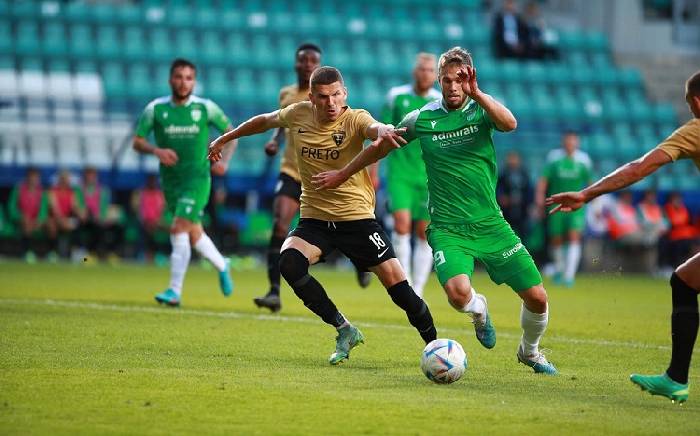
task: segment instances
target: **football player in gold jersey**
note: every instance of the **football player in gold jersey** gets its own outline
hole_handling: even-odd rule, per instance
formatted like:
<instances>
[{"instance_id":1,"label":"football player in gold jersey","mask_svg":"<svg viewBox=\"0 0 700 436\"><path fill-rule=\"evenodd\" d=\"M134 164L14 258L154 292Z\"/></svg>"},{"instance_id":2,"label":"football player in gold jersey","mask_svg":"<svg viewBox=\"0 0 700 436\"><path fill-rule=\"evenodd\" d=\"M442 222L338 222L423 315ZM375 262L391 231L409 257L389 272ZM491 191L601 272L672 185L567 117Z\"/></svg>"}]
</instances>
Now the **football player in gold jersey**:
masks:
<instances>
[{"instance_id":1,"label":"football player in gold jersey","mask_svg":"<svg viewBox=\"0 0 700 436\"><path fill-rule=\"evenodd\" d=\"M298 163L302 186L301 203L301 218L297 227L283 243L280 258L281 274L306 306L323 320L338 330L335 352L330 356L329 362L334 365L347 359L352 348L365 341L362 333L340 313L319 282L309 274L309 266L321 261L331 252L337 249L347 256L358 269L371 271L376 274L394 302L406 312L409 321L417 330L426 343L437 338L436 330L428 306L412 289L400 264L396 258L390 240L374 217L375 193L369 173L365 170L357 173L336 189L317 191L312 184L312 176L320 172L341 168L363 150L363 144L366 139L387 141L398 147L406 142L399 136L405 131L377 122L366 110L349 108L346 103L347 93L341 73L333 67L320 67L311 74L309 101L292 104L281 110L253 117L211 143L208 157L213 161L219 161L224 144L234 139L282 127L289 129L288 147L293 147Z\"/></svg>"},{"instance_id":2,"label":"football player in gold jersey","mask_svg":"<svg viewBox=\"0 0 700 436\"><path fill-rule=\"evenodd\" d=\"M696 71L686 82L686 101L694 118L675 131L671 135L655 148L636 160L624 165L592 185L578 192L567 192L551 196L545 200L547 205L559 204L552 212L569 212L579 209L586 203L603 194L622 189L644 178L663 166L679 159L691 159L700 170L700 71ZM646 375L632 374L631 381L654 395L661 395L681 403L687 400L689 391L688 376L691 358L699 327L698 302L698 294L700 290L700 253L693 256L675 270L670 281L672 289L672 356L670 364L666 372L660 375Z\"/></svg>"}]
</instances>

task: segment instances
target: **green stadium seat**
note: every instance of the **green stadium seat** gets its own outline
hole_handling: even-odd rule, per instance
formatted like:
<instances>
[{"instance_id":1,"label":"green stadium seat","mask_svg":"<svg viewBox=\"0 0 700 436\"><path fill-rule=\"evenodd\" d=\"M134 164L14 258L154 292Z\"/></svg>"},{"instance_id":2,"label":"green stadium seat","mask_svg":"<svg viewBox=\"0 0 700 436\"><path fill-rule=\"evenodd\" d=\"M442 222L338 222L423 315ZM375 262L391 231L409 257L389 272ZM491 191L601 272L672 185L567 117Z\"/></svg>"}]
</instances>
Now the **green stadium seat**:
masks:
<instances>
[{"instance_id":1,"label":"green stadium seat","mask_svg":"<svg viewBox=\"0 0 700 436\"><path fill-rule=\"evenodd\" d=\"M271 11L268 17L269 17L270 29L275 32L282 35L289 34L293 34L297 32L302 33L299 29L296 16L289 12L281 11Z\"/></svg>"},{"instance_id":2,"label":"green stadium seat","mask_svg":"<svg viewBox=\"0 0 700 436\"><path fill-rule=\"evenodd\" d=\"M571 71L561 64L554 64L546 66L547 74L547 81L553 84L560 85L572 83Z\"/></svg>"},{"instance_id":3,"label":"green stadium seat","mask_svg":"<svg viewBox=\"0 0 700 436\"><path fill-rule=\"evenodd\" d=\"M149 59L156 62L169 61L176 57L173 51L173 45L171 40L169 31L164 27L156 27L150 33L148 47Z\"/></svg>"},{"instance_id":4,"label":"green stadium seat","mask_svg":"<svg viewBox=\"0 0 700 436\"><path fill-rule=\"evenodd\" d=\"M619 84L627 88L643 87L643 79L641 73L638 69L634 68L624 68L619 70L618 74L618 78Z\"/></svg>"},{"instance_id":5,"label":"green stadium seat","mask_svg":"<svg viewBox=\"0 0 700 436\"><path fill-rule=\"evenodd\" d=\"M194 31L190 30L178 30L175 33L175 38L174 45L175 49L173 54L177 57L183 57L195 61L198 59L199 48Z\"/></svg>"},{"instance_id":6,"label":"green stadium seat","mask_svg":"<svg viewBox=\"0 0 700 436\"><path fill-rule=\"evenodd\" d=\"M601 32L589 32L585 34L585 48L592 52L608 52L608 42L607 38L605 34Z\"/></svg>"},{"instance_id":7,"label":"green stadium seat","mask_svg":"<svg viewBox=\"0 0 700 436\"><path fill-rule=\"evenodd\" d=\"M96 53L99 58L107 60L116 58L121 55L121 45L116 27L111 25L107 25L105 26L99 26L97 30Z\"/></svg>"},{"instance_id":8,"label":"green stadium seat","mask_svg":"<svg viewBox=\"0 0 700 436\"><path fill-rule=\"evenodd\" d=\"M75 59L79 59L92 57L95 53L94 40L90 26L83 24L78 24L71 27L70 38L70 53Z\"/></svg>"},{"instance_id":9,"label":"green stadium seat","mask_svg":"<svg viewBox=\"0 0 700 436\"><path fill-rule=\"evenodd\" d=\"M611 67L602 67L596 69L594 78L595 82L599 84L603 87L611 86L616 84L618 76L618 72L614 67L610 66Z\"/></svg>"},{"instance_id":10,"label":"green stadium seat","mask_svg":"<svg viewBox=\"0 0 700 436\"><path fill-rule=\"evenodd\" d=\"M223 29L230 31L240 32L245 25L245 18L241 10L236 7L223 7L219 18Z\"/></svg>"},{"instance_id":11,"label":"green stadium seat","mask_svg":"<svg viewBox=\"0 0 700 436\"><path fill-rule=\"evenodd\" d=\"M545 66L542 62L527 62L522 65L522 75L521 80L525 79L524 80L530 83L542 83L546 82L547 74L547 70Z\"/></svg>"},{"instance_id":12,"label":"green stadium seat","mask_svg":"<svg viewBox=\"0 0 700 436\"><path fill-rule=\"evenodd\" d=\"M425 41L431 41L436 42L443 41L446 37L443 26L431 20L427 20L423 19L422 21L416 21L419 23L418 30L418 34L421 39Z\"/></svg>"},{"instance_id":13,"label":"green stadium seat","mask_svg":"<svg viewBox=\"0 0 700 436\"><path fill-rule=\"evenodd\" d=\"M290 36L282 35L276 41L277 50L280 62L280 66L283 70L287 70L292 67L295 60L296 52L296 48L301 44L296 39Z\"/></svg>"},{"instance_id":14,"label":"green stadium seat","mask_svg":"<svg viewBox=\"0 0 700 436\"><path fill-rule=\"evenodd\" d=\"M39 31L38 22L31 20L24 20L17 24L15 39L15 49L17 53L21 53L23 55L36 55L40 53L39 39Z\"/></svg>"},{"instance_id":15,"label":"green stadium seat","mask_svg":"<svg viewBox=\"0 0 700 436\"><path fill-rule=\"evenodd\" d=\"M127 82L125 78L125 73L121 63L113 61L104 63L101 69L101 76L103 81L106 97L122 97L126 96L126 88Z\"/></svg>"},{"instance_id":16,"label":"green stadium seat","mask_svg":"<svg viewBox=\"0 0 700 436\"><path fill-rule=\"evenodd\" d=\"M193 25L202 30L219 30L223 27L220 22L220 11L212 7L198 7L195 12Z\"/></svg>"},{"instance_id":17,"label":"green stadium seat","mask_svg":"<svg viewBox=\"0 0 700 436\"><path fill-rule=\"evenodd\" d=\"M123 42L123 56L130 61L141 61L146 60L150 57L150 53L146 45L146 40L144 31L141 27L133 26L125 27L122 40Z\"/></svg>"},{"instance_id":18,"label":"green stadium seat","mask_svg":"<svg viewBox=\"0 0 700 436\"><path fill-rule=\"evenodd\" d=\"M225 44L225 48L223 51L225 54L224 58L227 65L242 66L248 66L251 60L251 50L245 37L239 33L231 33L226 39Z\"/></svg>"},{"instance_id":19,"label":"green stadium seat","mask_svg":"<svg viewBox=\"0 0 700 436\"><path fill-rule=\"evenodd\" d=\"M134 63L129 66L127 77L127 95L133 99L145 102L153 99L158 96L155 91L154 82L152 81L150 72L147 66L142 63Z\"/></svg>"},{"instance_id":20,"label":"green stadium seat","mask_svg":"<svg viewBox=\"0 0 700 436\"><path fill-rule=\"evenodd\" d=\"M279 107L279 91L283 84L278 73L271 70L264 70L259 78L259 91L260 104L264 106L269 111L273 111Z\"/></svg>"},{"instance_id":21,"label":"green stadium seat","mask_svg":"<svg viewBox=\"0 0 700 436\"><path fill-rule=\"evenodd\" d=\"M110 24L114 22L117 11L117 7L109 2L98 2L91 5L90 10L90 21L101 24Z\"/></svg>"},{"instance_id":22,"label":"green stadium seat","mask_svg":"<svg viewBox=\"0 0 700 436\"><path fill-rule=\"evenodd\" d=\"M14 39L12 33L10 22L0 17L0 54L9 54L13 52L13 43Z\"/></svg>"},{"instance_id":23,"label":"green stadium seat","mask_svg":"<svg viewBox=\"0 0 700 436\"><path fill-rule=\"evenodd\" d=\"M232 99L231 80L228 78L226 69L222 67L212 67L207 72L207 76L205 84L205 95L218 103L224 101L229 101Z\"/></svg>"},{"instance_id":24,"label":"green stadium seat","mask_svg":"<svg viewBox=\"0 0 700 436\"><path fill-rule=\"evenodd\" d=\"M22 1L16 0L11 2L10 14L16 19L31 18L36 18L40 16L41 8L39 1L29 0Z\"/></svg>"},{"instance_id":25,"label":"green stadium seat","mask_svg":"<svg viewBox=\"0 0 700 436\"><path fill-rule=\"evenodd\" d=\"M205 31L201 35L199 54L198 59L202 60L204 65L225 65L229 62L226 58L233 55L225 51L224 37L221 33L213 31Z\"/></svg>"},{"instance_id":26,"label":"green stadium seat","mask_svg":"<svg viewBox=\"0 0 700 436\"><path fill-rule=\"evenodd\" d=\"M74 1L68 3L64 8L63 15L68 22L77 23L91 22L91 6L85 2L79 1Z\"/></svg>"},{"instance_id":27,"label":"green stadium seat","mask_svg":"<svg viewBox=\"0 0 700 436\"><path fill-rule=\"evenodd\" d=\"M565 51L578 50L583 50L586 46L586 39L585 34L579 31L562 31L559 35L559 46Z\"/></svg>"},{"instance_id":28,"label":"green stadium seat","mask_svg":"<svg viewBox=\"0 0 700 436\"><path fill-rule=\"evenodd\" d=\"M257 88L253 72L249 69L238 69L231 83L232 97L237 104L242 105L251 105L256 103L257 97Z\"/></svg>"},{"instance_id":29,"label":"green stadium seat","mask_svg":"<svg viewBox=\"0 0 700 436\"><path fill-rule=\"evenodd\" d=\"M375 47L369 45L368 40L359 38L352 41L351 46L352 67L351 71L370 71L377 65L377 58L375 52Z\"/></svg>"},{"instance_id":30,"label":"green stadium seat","mask_svg":"<svg viewBox=\"0 0 700 436\"><path fill-rule=\"evenodd\" d=\"M673 124L677 123L677 115L674 108L672 104L657 104L654 109L654 117L657 122L662 123L666 123Z\"/></svg>"},{"instance_id":31,"label":"green stadium seat","mask_svg":"<svg viewBox=\"0 0 700 436\"><path fill-rule=\"evenodd\" d=\"M587 67L590 65L589 60L587 54L583 51L577 50L573 50L565 54L565 57L568 64L569 65L574 68L583 67L581 66Z\"/></svg>"},{"instance_id":32,"label":"green stadium seat","mask_svg":"<svg viewBox=\"0 0 700 436\"><path fill-rule=\"evenodd\" d=\"M83 73L97 73L98 70L95 62L91 60L80 60L75 63L74 72L78 74Z\"/></svg>"},{"instance_id":33,"label":"green stadium seat","mask_svg":"<svg viewBox=\"0 0 700 436\"><path fill-rule=\"evenodd\" d=\"M116 18L119 24L126 26L138 25L142 22L143 18L143 14L142 9L138 6L134 4L127 3L125 4L120 4L116 9Z\"/></svg>"},{"instance_id":34,"label":"green stadium seat","mask_svg":"<svg viewBox=\"0 0 700 436\"><path fill-rule=\"evenodd\" d=\"M343 40L334 39L329 41L327 49L324 48L325 57L324 62L325 64L334 66L342 71L346 71L351 66L353 61L352 58L347 50L347 45Z\"/></svg>"},{"instance_id":35,"label":"green stadium seat","mask_svg":"<svg viewBox=\"0 0 700 436\"><path fill-rule=\"evenodd\" d=\"M4 55L0 55L0 70L14 70L16 69L16 65L13 56Z\"/></svg>"},{"instance_id":36,"label":"green stadium seat","mask_svg":"<svg viewBox=\"0 0 700 436\"><path fill-rule=\"evenodd\" d=\"M61 22L50 22L45 25L42 39L42 46L41 51L45 56L56 57L64 56L66 53L67 41L65 28Z\"/></svg>"},{"instance_id":37,"label":"green stadium seat","mask_svg":"<svg viewBox=\"0 0 700 436\"><path fill-rule=\"evenodd\" d=\"M675 120L672 122L657 122L657 133L661 139L668 137L672 133L677 129L677 125Z\"/></svg>"},{"instance_id":38,"label":"green stadium seat","mask_svg":"<svg viewBox=\"0 0 700 436\"><path fill-rule=\"evenodd\" d=\"M195 23L195 15L192 10L188 7L174 7L170 6L172 7L167 8L167 16L166 20L168 25L172 28L180 30L185 28L189 28L194 27Z\"/></svg>"},{"instance_id":39,"label":"green stadium seat","mask_svg":"<svg viewBox=\"0 0 700 436\"><path fill-rule=\"evenodd\" d=\"M278 65L278 54L272 50L273 44L271 38L263 34L259 34L254 36L251 42L251 49L253 56L252 60L255 66L262 68L276 68Z\"/></svg>"},{"instance_id":40,"label":"green stadium seat","mask_svg":"<svg viewBox=\"0 0 700 436\"><path fill-rule=\"evenodd\" d=\"M48 60L47 68L47 72L54 73L70 73L71 69L70 64L66 59L54 59L49 61Z\"/></svg>"}]
</instances>

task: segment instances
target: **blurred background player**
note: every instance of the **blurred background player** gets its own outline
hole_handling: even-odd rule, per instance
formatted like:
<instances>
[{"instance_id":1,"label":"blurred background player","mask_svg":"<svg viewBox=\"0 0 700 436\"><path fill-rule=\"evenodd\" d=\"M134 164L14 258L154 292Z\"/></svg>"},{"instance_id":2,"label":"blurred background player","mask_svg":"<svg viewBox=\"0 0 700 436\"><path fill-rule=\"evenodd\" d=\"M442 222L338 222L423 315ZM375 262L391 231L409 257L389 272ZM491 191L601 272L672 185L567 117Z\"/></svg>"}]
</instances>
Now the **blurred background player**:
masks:
<instances>
[{"instance_id":1,"label":"blurred background player","mask_svg":"<svg viewBox=\"0 0 700 436\"><path fill-rule=\"evenodd\" d=\"M575 192L565 192L547 198L546 205L558 204L550 213L576 211L586 203L603 194L619 190L631 185L653 173L663 166L679 159L692 159L696 166L700 171L700 71L696 71L685 83L685 99L693 118L678 129L654 149L643 156L623 166L582 190ZM646 375L632 374L631 381L654 395L662 395L674 401L685 402L689 394L688 372L700 322L698 311L698 293L700 293L700 253L694 255L676 269L670 280L672 291L672 356L668 369L662 375Z\"/></svg>"},{"instance_id":2,"label":"blurred background player","mask_svg":"<svg viewBox=\"0 0 700 436\"><path fill-rule=\"evenodd\" d=\"M523 333L517 352L518 361L532 368L534 372L555 375L558 371L539 349L539 344L548 324L548 298L540 274L530 254L504 218L496 200L497 165L493 137L494 130L509 132L516 128L517 122L510 110L479 88L471 54L460 47L454 47L441 55L438 64L438 75L443 100L433 102L407 115L399 126L407 132L402 135L407 142L419 138L428 176L430 225L427 231L429 243L434 252L435 268L440 282L453 308L472 317L477 339L487 349L496 345L496 332L490 318L485 297L477 293L472 284L475 260L484 264L492 281L497 284L506 283L522 299L521 322ZM383 141L367 148L341 170L324 172L313 178L320 188L338 187L354 174L399 147L395 142Z\"/></svg>"},{"instance_id":3,"label":"blurred background player","mask_svg":"<svg viewBox=\"0 0 700 436\"><path fill-rule=\"evenodd\" d=\"M211 167L207 158L210 123L223 132L231 129L230 121L219 107L213 102L193 95L196 79L196 66L185 59L175 59L171 65L169 82L172 94L152 101L145 109L138 123L133 142L134 149L142 153L153 154L159 159L161 180L167 207L175 217L170 230L172 247L171 260L171 278L169 288L155 296L157 302L177 307L181 300L182 286L191 255L192 246L218 270L221 291L226 297L233 291L233 284L229 274L229 262L224 258L204 231L201 222L203 211L209 199L211 184L211 172L217 175L225 174L230 157L235 148L235 142L227 145L224 159ZM157 146L149 144L146 138L153 130Z\"/></svg>"},{"instance_id":4,"label":"blurred background player","mask_svg":"<svg viewBox=\"0 0 700 436\"><path fill-rule=\"evenodd\" d=\"M585 211L581 210L575 213L565 215L561 214L550 216L547 225L550 248L554 262L554 283L562 283L568 287L573 286L575 275L579 265L582 251L581 242L581 236L585 226ZM574 156L579 146L579 136L573 132L566 132L562 138L563 156L550 162L546 166L537 186L537 206L543 215L545 196L557 193L581 189L591 181L588 167Z\"/></svg>"},{"instance_id":5,"label":"blurred background player","mask_svg":"<svg viewBox=\"0 0 700 436\"><path fill-rule=\"evenodd\" d=\"M391 153L387 158L387 172L386 176L389 207L394 219L394 229L392 240L396 255L416 293L422 298L425 286L432 268L432 251L427 242L425 232L429 219L427 206L428 198L426 169L422 159L419 141L415 140L403 147L403 153ZM419 53L416 57L413 73L413 83L391 88L387 97L387 103L381 116L384 123L396 125L409 113L440 97L440 93L433 86L437 78L435 54ZM412 226L415 233L415 249L412 249L411 240Z\"/></svg>"},{"instance_id":6,"label":"blurred background player","mask_svg":"<svg viewBox=\"0 0 700 436\"><path fill-rule=\"evenodd\" d=\"M301 182L294 147L290 144L288 129L278 128L273 130L272 138L265 145L265 151L268 156L275 156L284 140L285 147L280 164L280 172L273 202L273 228L267 254L267 274L270 287L268 293L261 297L254 298L254 303L259 307L267 307L273 312L281 310L279 260L281 247L289 231L290 223L299 210L301 191ZM309 90L309 79L313 71L320 66L322 52L320 48L313 44L303 44L297 48L295 56L295 71L297 75L297 83L286 86L280 90L279 103L281 109L298 102L308 100Z\"/></svg>"},{"instance_id":7,"label":"blurred background player","mask_svg":"<svg viewBox=\"0 0 700 436\"><path fill-rule=\"evenodd\" d=\"M274 112L255 116L212 142L209 155L214 162L221 158L221 148L226 141L263 132L275 128L285 127L289 129L291 142L294 147L302 181L301 216L299 224L283 243L280 259L281 274L297 295L311 311L337 330L336 349L329 359L329 364L336 365L349 358L350 349L364 342L364 335L340 313L320 283L309 274L309 267L337 250L346 255L360 271L371 271L376 274L394 303L406 312L407 318L427 344L436 338L436 330L428 306L412 289L384 231L375 218L375 190L368 171L355 175L344 186L322 192L313 185L312 177L323 171L340 168L362 151L365 140L381 138L406 144L392 126L377 122L364 110L351 108L346 104L347 92L341 72L334 67L323 66L314 71L310 79L310 102L300 102Z\"/></svg>"},{"instance_id":8,"label":"blurred background player","mask_svg":"<svg viewBox=\"0 0 700 436\"><path fill-rule=\"evenodd\" d=\"M531 203L532 195L532 189L529 176L527 170L523 167L521 158L519 152L512 151L507 154L504 167L499 175L497 186L497 200L503 212L503 216L520 238L524 240L527 236L529 207Z\"/></svg>"},{"instance_id":9,"label":"blurred background player","mask_svg":"<svg viewBox=\"0 0 700 436\"><path fill-rule=\"evenodd\" d=\"M48 232L51 242L51 250L55 250L55 228L49 217L49 204L47 192L42 185L40 172L35 168L28 168L24 179L13 188L8 201L9 217L19 229L21 233L21 248L26 261L32 264L36 259L36 248L32 245L42 231Z\"/></svg>"}]
</instances>

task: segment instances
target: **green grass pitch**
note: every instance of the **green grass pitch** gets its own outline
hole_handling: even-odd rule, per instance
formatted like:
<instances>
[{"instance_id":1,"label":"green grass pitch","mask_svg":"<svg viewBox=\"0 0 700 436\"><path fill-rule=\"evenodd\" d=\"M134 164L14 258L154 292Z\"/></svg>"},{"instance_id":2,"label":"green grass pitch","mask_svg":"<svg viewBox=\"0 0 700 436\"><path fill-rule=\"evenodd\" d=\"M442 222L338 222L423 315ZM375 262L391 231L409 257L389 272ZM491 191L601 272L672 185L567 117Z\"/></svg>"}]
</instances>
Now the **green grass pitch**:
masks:
<instances>
[{"instance_id":1,"label":"green grass pitch","mask_svg":"<svg viewBox=\"0 0 700 436\"><path fill-rule=\"evenodd\" d=\"M434 277L425 293L441 336L457 339L466 349L469 365L464 377L450 386L433 385L418 370L423 343L375 279L369 289L359 289L351 272L312 268L344 314L364 331L367 343L353 350L349 362L333 368L326 361L334 346L335 331L316 319L285 286L282 313L273 315L254 307L251 300L266 290L265 271L236 272L234 295L226 300L219 294L215 273L194 266L187 275L182 309L157 307L152 296L167 284L168 269L136 266L33 265L0 262L0 434L478 434L699 434L700 426L700 374L696 363L691 370L691 397L683 407L639 391L627 380L631 372L662 372L670 357L670 290L666 281L618 274L583 275L572 290L548 285L551 315L549 329L542 344L562 374L556 377L538 376L516 361L520 301L506 286L494 286L483 273L475 274L475 287L488 297L491 314L498 333L498 343L492 351L480 347L465 316L450 309Z\"/></svg>"}]
</instances>

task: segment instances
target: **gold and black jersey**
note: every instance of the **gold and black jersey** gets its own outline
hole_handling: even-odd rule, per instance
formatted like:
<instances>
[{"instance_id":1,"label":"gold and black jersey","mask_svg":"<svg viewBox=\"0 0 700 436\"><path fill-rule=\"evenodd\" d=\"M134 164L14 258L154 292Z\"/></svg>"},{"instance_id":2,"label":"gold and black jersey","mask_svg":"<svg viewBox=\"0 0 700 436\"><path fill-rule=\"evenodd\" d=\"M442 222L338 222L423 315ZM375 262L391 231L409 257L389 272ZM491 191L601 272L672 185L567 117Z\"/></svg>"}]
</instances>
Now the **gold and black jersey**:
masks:
<instances>
[{"instance_id":1,"label":"gold and black jersey","mask_svg":"<svg viewBox=\"0 0 700 436\"><path fill-rule=\"evenodd\" d=\"M334 189L317 191L311 183L312 176L324 171L341 169L363 150L367 127L376 122L366 110L346 108L344 112L336 121L322 124L316 121L313 105L309 102L300 102L289 106L280 111L279 117L284 127L289 128L289 140L287 147L293 147L300 174L302 187L301 204L301 217L330 221L347 221L374 218L375 193L368 171L365 169L355 174L340 186Z\"/></svg>"},{"instance_id":2,"label":"gold and black jersey","mask_svg":"<svg viewBox=\"0 0 700 436\"><path fill-rule=\"evenodd\" d=\"M300 181L300 178L295 155L293 148L288 146L290 141L289 134L289 130L285 128L285 148L281 159L280 168L280 172L288 175L298 182ZM298 85L289 85L281 89L279 99L280 109L283 109L288 106L295 103L308 100L309 89L301 90Z\"/></svg>"},{"instance_id":3,"label":"gold and black jersey","mask_svg":"<svg viewBox=\"0 0 700 436\"><path fill-rule=\"evenodd\" d=\"M675 131L657 147L669 155L673 161L684 158L692 159L699 170L700 168L700 119L694 118L679 128Z\"/></svg>"}]
</instances>

